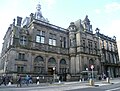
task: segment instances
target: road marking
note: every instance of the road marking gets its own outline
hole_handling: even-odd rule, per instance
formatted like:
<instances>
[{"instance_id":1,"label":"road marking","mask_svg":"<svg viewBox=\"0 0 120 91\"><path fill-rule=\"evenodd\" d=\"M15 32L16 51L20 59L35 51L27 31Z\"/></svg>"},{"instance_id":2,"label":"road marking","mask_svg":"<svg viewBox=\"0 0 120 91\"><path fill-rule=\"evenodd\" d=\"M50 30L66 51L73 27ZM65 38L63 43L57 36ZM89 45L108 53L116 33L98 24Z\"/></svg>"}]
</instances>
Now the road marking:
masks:
<instances>
[{"instance_id":1,"label":"road marking","mask_svg":"<svg viewBox=\"0 0 120 91\"><path fill-rule=\"evenodd\" d=\"M104 91L114 91L120 89L120 87L118 88L117 88L106 90Z\"/></svg>"}]
</instances>

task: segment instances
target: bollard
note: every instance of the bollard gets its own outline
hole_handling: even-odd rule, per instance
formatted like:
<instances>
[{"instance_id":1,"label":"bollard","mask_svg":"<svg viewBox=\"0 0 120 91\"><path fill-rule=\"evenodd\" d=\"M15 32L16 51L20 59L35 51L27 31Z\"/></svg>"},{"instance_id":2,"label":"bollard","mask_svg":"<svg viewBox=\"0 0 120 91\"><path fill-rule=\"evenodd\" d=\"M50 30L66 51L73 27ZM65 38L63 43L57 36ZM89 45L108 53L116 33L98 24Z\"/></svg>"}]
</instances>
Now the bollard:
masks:
<instances>
[{"instance_id":1,"label":"bollard","mask_svg":"<svg viewBox=\"0 0 120 91\"><path fill-rule=\"evenodd\" d=\"M80 82L82 82L81 78L79 81Z\"/></svg>"},{"instance_id":2,"label":"bollard","mask_svg":"<svg viewBox=\"0 0 120 91\"><path fill-rule=\"evenodd\" d=\"M37 83L38 86L40 84L38 80Z\"/></svg>"},{"instance_id":3,"label":"bollard","mask_svg":"<svg viewBox=\"0 0 120 91\"><path fill-rule=\"evenodd\" d=\"M60 79L59 82L60 83L61 83Z\"/></svg>"},{"instance_id":4,"label":"bollard","mask_svg":"<svg viewBox=\"0 0 120 91\"><path fill-rule=\"evenodd\" d=\"M110 83L110 80L108 76L106 79L107 83Z\"/></svg>"},{"instance_id":5,"label":"bollard","mask_svg":"<svg viewBox=\"0 0 120 91\"><path fill-rule=\"evenodd\" d=\"M90 78L89 83L90 86L94 86L94 81L95 80L91 79Z\"/></svg>"},{"instance_id":6,"label":"bollard","mask_svg":"<svg viewBox=\"0 0 120 91\"><path fill-rule=\"evenodd\" d=\"M9 81L8 86L11 86L11 82L10 83Z\"/></svg>"}]
</instances>

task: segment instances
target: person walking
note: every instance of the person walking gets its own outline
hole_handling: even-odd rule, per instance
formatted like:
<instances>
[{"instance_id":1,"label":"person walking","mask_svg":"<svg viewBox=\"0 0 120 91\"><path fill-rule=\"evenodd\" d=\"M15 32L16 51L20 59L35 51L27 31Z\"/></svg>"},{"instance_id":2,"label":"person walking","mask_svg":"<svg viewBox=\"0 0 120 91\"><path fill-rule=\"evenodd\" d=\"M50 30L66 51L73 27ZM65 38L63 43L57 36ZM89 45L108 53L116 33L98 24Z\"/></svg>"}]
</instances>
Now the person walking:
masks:
<instances>
[{"instance_id":1,"label":"person walking","mask_svg":"<svg viewBox=\"0 0 120 91\"><path fill-rule=\"evenodd\" d=\"M4 84L6 87L6 76L4 74L2 77L2 83L1 81L0 85Z\"/></svg>"},{"instance_id":2,"label":"person walking","mask_svg":"<svg viewBox=\"0 0 120 91\"><path fill-rule=\"evenodd\" d=\"M21 88L22 84L21 86L22 79L20 75L19 75L17 79L17 87L20 86Z\"/></svg>"},{"instance_id":3,"label":"person walking","mask_svg":"<svg viewBox=\"0 0 120 91\"><path fill-rule=\"evenodd\" d=\"M25 79L26 81L26 85L28 86L30 78L27 74Z\"/></svg>"},{"instance_id":4,"label":"person walking","mask_svg":"<svg viewBox=\"0 0 120 91\"><path fill-rule=\"evenodd\" d=\"M31 74L29 78L29 83L33 84L32 78Z\"/></svg>"},{"instance_id":5,"label":"person walking","mask_svg":"<svg viewBox=\"0 0 120 91\"><path fill-rule=\"evenodd\" d=\"M39 82L39 76L37 76L36 79L36 83L38 86Z\"/></svg>"}]
</instances>

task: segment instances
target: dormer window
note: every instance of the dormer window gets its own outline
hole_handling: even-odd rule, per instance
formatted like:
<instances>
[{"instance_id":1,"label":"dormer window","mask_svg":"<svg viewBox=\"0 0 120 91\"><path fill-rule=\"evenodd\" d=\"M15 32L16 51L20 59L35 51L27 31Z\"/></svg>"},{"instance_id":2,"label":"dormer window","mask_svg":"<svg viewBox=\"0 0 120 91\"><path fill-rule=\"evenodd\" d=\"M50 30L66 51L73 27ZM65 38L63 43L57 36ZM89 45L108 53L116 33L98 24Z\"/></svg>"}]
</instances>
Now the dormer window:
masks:
<instances>
[{"instance_id":1,"label":"dormer window","mask_svg":"<svg viewBox=\"0 0 120 91\"><path fill-rule=\"evenodd\" d=\"M27 40L26 36L20 36L20 44L22 45L26 45Z\"/></svg>"}]
</instances>

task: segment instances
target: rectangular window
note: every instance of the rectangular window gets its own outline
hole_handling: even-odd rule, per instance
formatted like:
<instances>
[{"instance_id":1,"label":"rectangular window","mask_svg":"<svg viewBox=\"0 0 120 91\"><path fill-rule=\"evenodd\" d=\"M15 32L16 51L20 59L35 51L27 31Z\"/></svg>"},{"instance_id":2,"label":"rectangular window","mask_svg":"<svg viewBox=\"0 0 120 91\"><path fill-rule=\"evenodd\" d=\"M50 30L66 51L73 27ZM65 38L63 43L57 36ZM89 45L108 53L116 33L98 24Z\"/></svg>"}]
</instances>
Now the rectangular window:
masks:
<instances>
[{"instance_id":1,"label":"rectangular window","mask_svg":"<svg viewBox=\"0 0 120 91\"><path fill-rule=\"evenodd\" d=\"M40 36L36 36L36 42L38 42L39 44L40 40Z\"/></svg>"},{"instance_id":2,"label":"rectangular window","mask_svg":"<svg viewBox=\"0 0 120 91\"><path fill-rule=\"evenodd\" d=\"M102 48L104 48L104 40L102 40Z\"/></svg>"},{"instance_id":3,"label":"rectangular window","mask_svg":"<svg viewBox=\"0 0 120 91\"><path fill-rule=\"evenodd\" d=\"M24 72L25 71L25 67L23 66L17 66L17 72Z\"/></svg>"},{"instance_id":4,"label":"rectangular window","mask_svg":"<svg viewBox=\"0 0 120 91\"><path fill-rule=\"evenodd\" d=\"M64 48L66 48L66 37L64 37Z\"/></svg>"},{"instance_id":5,"label":"rectangular window","mask_svg":"<svg viewBox=\"0 0 120 91\"><path fill-rule=\"evenodd\" d=\"M45 43L45 31L37 30L36 41L38 43Z\"/></svg>"},{"instance_id":6,"label":"rectangular window","mask_svg":"<svg viewBox=\"0 0 120 91\"><path fill-rule=\"evenodd\" d=\"M25 54L23 53L19 53L18 58L18 59L23 60L25 60Z\"/></svg>"},{"instance_id":7,"label":"rectangular window","mask_svg":"<svg viewBox=\"0 0 120 91\"><path fill-rule=\"evenodd\" d=\"M56 39L53 39L53 46L56 46Z\"/></svg>"},{"instance_id":8,"label":"rectangular window","mask_svg":"<svg viewBox=\"0 0 120 91\"><path fill-rule=\"evenodd\" d=\"M50 32L49 37L49 45L57 46L56 45L56 35L55 34L51 34Z\"/></svg>"},{"instance_id":9,"label":"rectangular window","mask_svg":"<svg viewBox=\"0 0 120 91\"><path fill-rule=\"evenodd\" d=\"M83 40L83 47L85 47L85 40Z\"/></svg>"},{"instance_id":10,"label":"rectangular window","mask_svg":"<svg viewBox=\"0 0 120 91\"><path fill-rule=\"evenodd\" d=\"M70 46L72 46L72 40L70 38Z\"/></svg>"},{"instance_id":11,"label":"rectangular window","mask_svg":"<svg viewBox=\"0 0 120 91\"><path fill-rule=\"evenodd\" d=\"M52 45L52 39L49 39L49 45Z\"/></svg>"},{"instance_id":12,"label":"rectangular window","mask_svg":"<svg viewBox=\"0 0 120 91\"><path fill-rule=\"evenodd\" d=\"M22 45L26 45L27 38L25 37L27 36L21 36L20 39L20 44Z\"/></svg>"},{"instance_id":13,"label":"rectangular window","mask_svg":"<svg viewBox=\"0 0 120 91\"><path fill-rule=\"evenodd\" d=\"M41 37L41 39L40 43L45 43L45 39L42 35Z\"/></svg>"},{"instance_id":14,"label":"rectangular window","mask_svg":"<svg viewBox=\"0 0 120 91\"><path fill-rule=\"evenodd\" d=\"M60 36L60 47L62 47L62 36Z\"/></svg>"}]
</instances>

